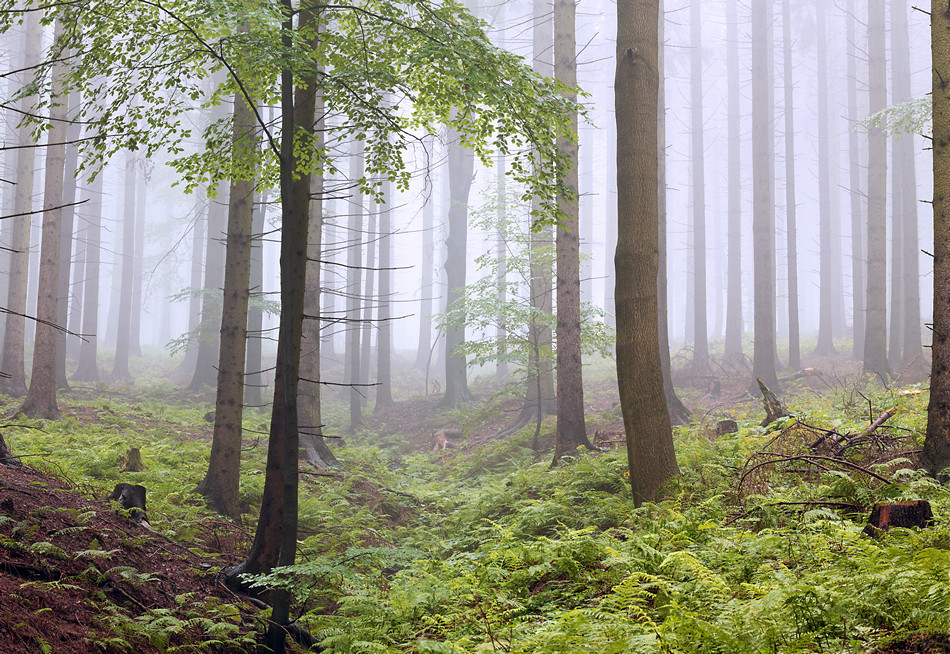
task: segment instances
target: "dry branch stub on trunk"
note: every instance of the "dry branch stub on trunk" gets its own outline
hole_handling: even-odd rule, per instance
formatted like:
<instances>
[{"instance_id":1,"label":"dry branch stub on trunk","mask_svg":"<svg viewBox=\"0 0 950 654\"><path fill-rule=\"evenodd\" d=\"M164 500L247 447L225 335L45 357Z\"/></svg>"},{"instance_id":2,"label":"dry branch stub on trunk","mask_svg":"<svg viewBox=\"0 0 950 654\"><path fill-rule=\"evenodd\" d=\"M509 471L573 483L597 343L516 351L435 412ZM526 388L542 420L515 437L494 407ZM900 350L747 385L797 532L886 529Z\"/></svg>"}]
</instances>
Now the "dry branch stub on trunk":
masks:
<instances>
[{"instance_id":1,"label":"dry branch stub on trunk","mask_svg":"<svg viewBox=\"0 0 950 654\"><path fill-rule=\"evenodd\" d=\"M926 528L933 525L933 515L930 503L925 500L891 503L879 503L874 506L867 525L864 530L865 534L876 538L883 534L883 532L892 527L911 528L911 527Z\"/></svg>"}]
</instances>

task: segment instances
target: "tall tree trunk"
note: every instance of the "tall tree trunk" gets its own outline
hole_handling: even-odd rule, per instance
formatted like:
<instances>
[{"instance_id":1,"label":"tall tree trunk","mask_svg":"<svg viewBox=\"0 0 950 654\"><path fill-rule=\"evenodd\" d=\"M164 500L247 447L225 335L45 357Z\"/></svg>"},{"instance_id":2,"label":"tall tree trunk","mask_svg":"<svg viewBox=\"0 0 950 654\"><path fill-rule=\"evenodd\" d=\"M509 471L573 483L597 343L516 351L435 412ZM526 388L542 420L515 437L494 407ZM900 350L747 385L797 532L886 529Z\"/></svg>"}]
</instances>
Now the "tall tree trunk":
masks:
<instances>
[{"instance_id":1,"label":"tall tree trunk","mask_svg":"<svg viewBox=\"0 0 950 654\"><path fill-rule=\"evenodd\" d=\"M863 358L866 314L865 309L865 281L866 267L864 253L864 232L862 224L864 213L864 196L861 173L861 150L858 132L854 128L858 119L857 69L855 13L854 0L847 0L846 11L848 123L849 131L849 172L851 228L852 298L852 328L853 338L852 357L856 360Z\"/></svg>"},{"instance_id":2,"label":"tall tree trunk","mask_svg":"<svg viewBox=\"0 0 950 654\"><path fill-rule=\"evenodd\" d=\"M934 276L932 361L927 429L921 460L922 465L933 475L938 475L950 465L950 7L935 3L931 15L933 144Z\"/></svg>"},{"instance_id":3,"label":"tall tree trunk","mask_svg":"<svg viewBox=\"0 0 950 654\"><path fill-rule=\"evenodd\" d=\"M70 294L75 207L77 192L76 172L78 165L78 147L67 147L65 158L64 185L63 190L59 268L58 275L56 324L66 329L69 320ZM67 343L66 331L56 330L56 383L57 389L69 390L69 385L66 373ZM81 125L77 122L70 122L66 128L66 141L75 142L81 135ZM77 94L69 99L69 107L74 110L80 100Z\"/></svg>"},{"instance_id":4,"label":"tall tree trunk","mask_svg":"<svg viewBox=\"0 0 950 654\"><path fill-rule=\"evenodd\" d=\"M818 76L817 80L818 106L818 146L819 222L819 265L820 269L819 290L819 327L816 347L814 353L821 356L829 356L836 353L833 341L832 316L832 259L831 196L829 132L826 9L824 0L816 0L817 54Z\"/></svg>"},{"instance_id":5,"label":"tall tree trunk","mask_svg":"<svg viewBox=\"0 0 950 654\"><path fill-rule=\"evenodd\" d=\"M615 84L618 178L618 240L615 262L617 277L615 295L618 311L624 318L617 321L617 373L627 441L628 461L632 491L636 505L654 500L663 483L678 473L669 416L666 409L659 349L657 292L659 238L656 203L659 195L657 172L658 144L658 21L661 15L656 1L621 0L617 5L617 64Z\"/></svg>"},{"instance_id":6,"label":"tall tree trunk","mask_svg":"<svg viewBox=\"0 0 950 654\"><path fill-rule=\"evenodd\" d=\"M429 363L432 346L432 335L431 320L433 301L435 290L433 278L434 262L433 256L434 248L433 240L434 220L434 185L426 190L422 215L423 219L422 238L419 325L419 337L414 368L425 371ZM435 139L431 134L425 138L425 149L431 162L434 153ZM433 170L431 175L442 174Z\"/></svg>"},{"instance_id":7,"label":"tall tree trunk","mask_svg":"<svg viewBox=\"0 0 950 654\"><path fill-rule=\"evenodd\" d=\"M262 407L263 366L262 357L263 327L263 310L259 301L248 306L248 314L244 393L244 403L246 407ZM262 241L264 229L264 220L268 196L267 191L262 191L258 196L252 212L249 283L249 299L255 297L259 300L263 299L263 270Z\"/></svg>"},{"instance_id":8,"label":"tall tree trunk","mask_svg":"<svg viewBox=\"0 0 950 654\"><path fill-rule=\"evenodd\" d=\"M690 75L691 153L692 243L693 279L692 291L693 301L693 350L692 371L694 376L704 376L710 374L708 342L706 283L706 241L704 141L703 94L702 20L701 0L691 0L690 7L691 56Z\"/></svg>"},{"instance_id":9,"label":"tall tree trunk","mask_svg":"<svg viewBox=\"0 0 950 654\"><path fill-rule=\"evenodd\" d=\"M886 350L886 173L886 139L885 126L872 128L869 135L867 249L867 312L863 364L864 372L886 377L890 374ZM887 104L886 82L885 7L884 0L868 0L869 111L873 114L883 110Z\"/></svg>"},{"instance_id":10,"label":"tall tree trunk","mask_svg":"<svg viewBox=\"0 0 950 654\"><path fill-rule=\"evenodd\" d=\"M795 370L801 369L798 282L797 234L796 208L794 104L790 0L783 0L783 45L785 144L786 212L786 230L788 282L789 367ZM823 46L819 36L819 49Z\"/></svg>"},{"instance_id":11,"label":"tall tree trunk","mask_svg":"<svg viewBox=\"0 0 950 654\"><path fill-rule=\"evenodd\" d=\"M367 212L367 219L363 234L366 246L366 264L363 275L362 310L362 316L360 326L360 366L359 381L363 384L370 384L370 374L372 351L372 340L374 333L374 311L379 305L379 300L375 288L375 281L379 271L376 259L376 254L378 247L378 229L379 207L374 204L374 208ZM367 406L367 393L363 392L360 396L361 406Z\"/></svg>"},{"instance_id":12,"label":"tall tree trunk","mask_svg":"<svg viewBox=\"0 0 950 654\"><path fill-rule=\"evenodd\" d=\"M83 206L87 224L85 243L85 255L82 328L83 341L81 343L77 369L72 378L74 381L91 382L98 382L100 378L97 364L100 264L103 185L104 170L100 172L85 191L88 201Z\"/></svg>"},{"instance_id":13,"label":"tall tree trunk","mask_svg":"<svg viewBox=\"0 0 950 654\"><path fill-rule=\"evenodd\" d=\"M753 205L754 309L754 336L753 373L774 391L778 386L776 367L777 354L776 341L776 298L772 179L770 179L772 130L769 115L770 88L772 77L768 53L772 25L764 1L751 4L752 66Z\"/></svg>"},{"instance_id":14,"label":"tall tree trunk","mask_svg":"<svg viewBox=\"0 0 950 654\"><path fill-rule=\"evenodd\" d=\"M890 249L891 261L890 290L889 298L887 360L891 370L896 371L900 370L903 317L903 266L902 259L904 250L902 237L903 233L902 200L901 171L896 162L899 136L892 136L890 140L893 163L889 170L891 181L891 245ZM892 81L896 78L892 68Z\"/></svg>"},{"instance_id":15,"label":"tall tree trunk","mask_svg":"<svg viewBox=\"0 0 950 654\"><path fill-rule=\"evenodd\" d=\"M584 404L581 335L580 296L580 261L578 183L578 146L562 136L558 141L558 150L570 163L561 183L567 188L567 194L558 196L558 207L561 219L556 229L557 355L557 422L554 458L555 464L562 456L571 454L579 447L592 447L587 437ZM576 94L573 90L576 85L575 0L556 0L554 12L555 38L554 42L555 78L567 85L566 98L576 101ZM571 114L572 130L577 132L577 115Z\"/></svg>"},{"instance_id":16,"label":"tall tree trunk","mask_svg":"<svg viewBox=\"0 0 950 654\"><path fill-rule=\"evenodd\" d=\"M593 252L594 230L593 184L594 170L593 156L594 150L594 136L595 132L593 128L581 128L578 134L579 140L578 200L580 247L580 297L581 303L593 303Z\"/></svg>"},{"instance_id":17,"label":"tall tree trunk","mask_svg":"<svg viewBox=\"0 0 950 654\"><path fill-rule=\"evenodd\" d=\"M392 212L392 184L388 179L383 181L383 193L384 203L380 207L379 241L379 297L377 347L377 376L376 397L374 412L390 407L394 404L392 393L392 324L391 320L392 294L392 241L393 237Z\"/></svg>"},{"instance_id":18,"label":"tall tree trunk","mask_svg":"<svg viewBox=\"0 0 950 654\"><path fill-rule=\"evenodd\" d=\"M208 470L196 489L215 510L234 519L240 519L239 486L241 455L247 314L248 306L254 191L254 180L252 174L250 179L232 179L230 185L227 226L223 303L220 332L220 348L218 361L214 428ZM234 94L232 154L235 169L246 169L256 155L258 139L253 111L243 93ZM248 27L244 24L238 32L246 32Z\"/></svg>"},{"instance_id":19,"label":"tall tree trunk","mask_svg":"<svg viewBox=\"0 0 950 654\"><path fill-rule=\"evenodd\" d=\"M445 271L447 283L445 307L447 311L461 296L466 282L467 254L468 208L469 195L474 177L474 153L461 145L457 132L449 130L448 147L450 198L447 220L446 253ZM446 327L446 351L445 364L446 384L442 405L453 408L472 399L472 395L468 387L466 359L459 349L465 342L464 319L461 325Z\"/></svg>"},{"instance_id":20,"label":"tall tree trunk","mask_svg":"<svg viewBox=\"0 0 950 654\"><path fill-rule=\"evenodd\" d=\"M215 384L217 374L214 368L220 350L219 337L222 306L218 295L223 285L225 250L223 241L226 237L226 231L228 211L228 182L218 182L215 197L209 199L205 261L203 291L201 303L201 325L197 348L195 371L188 388L195 390Z\"/></svg>"},{"instance_id":21,"label":"tall tree trunk","mask_svg":"<svg viewBox=\"0 0 950 654\"><path fill-rule=\"evenodd\" d=\"M743 325L742 306L742 221L739 112L740 106L738 41L739 37L737 8L738 0L727 0L726 6L727 52L727 105L728 159L727 163L728 179L728 238L727 253L728 265L727 302L724 353L727 360L737 362L743 361L742 340Z\"/></svg>"},{"instance_id":22,"label":"tall tree trunk","mask_svg":"<svg viewBox=\"0 0 950 654\"><path fill-rule=\"evenodd\" d=\"M344 354L346 358L344 374L345 383L349 385L350 430L354 430L362 424L362 411L361 390L356 384L360 383L360 284L362 261L362 250L361 245L365 197L357 189L354 193L354 201L349 211L348 232L346 296L346 323ZM357 182L364 177L364 146L361 141L353 140L350 153L350 179Z\"/></svg>"},{"instance_id":23,"label":"tall tree trunk","mask_svg":"<svg viewBox=\"0 0 950 654\"><path fill-rule=\"evenodd\" d=\"M496 282L496 302L499 307L504 307L508 300L507 291L507 245L509 229L507 211L506 160L504 154L499 153L496 157L496 236L495 258L497 263ZM496 327L497 346L496 351L496 376L502 380L508 377L507 348L505 342L507 338L507 332L503 317L504 312L500 310Z\"/></svg>"},{"instance_id":24,"label":"tall tree trunk","mask_svg":"<svg viewBox=\"0 0 950 654\"><path fill-rule=\"evenodd\" d=\"M135 233L136 190L136 159L130 151L126 159L124 191L124 217L122 221L121 279L118 318L117 338L112 379L123 381L132 381L128 366L130 351L133 270L133 262L135 251L134 237Z\"/></svg>"},{"instance_id":25,"label":"tall tree trunk","mask_svg":"<svg viewBox=\"0 0 950 654\"><path fill-rule=\"evenodd\" d=\"M57 289L59 281L59 268L66 140L68 109L62 81L65 71L63 64L56 64L52 70L50 116L46 157L44 199L36 321L33 358L29 391L17 413L30 417L54 420L59 418L56 394L56 358L57 342L55 325L57 318ZM63 26L58 18L54 24L54 42L62 38Z\"/></svg>"},{"instance_id":26,"label":"tall tree trunk","mask_svg":"<svg viewBox=\"0 0 950 654\"><path fill-rule=\"evenodd\" d=\"M140 164L142 168L140 177L136 189L136 198L134 220L134 244L132 268L132 295L130 329L130 356L142 357L141 342L141 324L143 297L144 233L145 235L146 198L147 172L145 168L147 162L143 160Z\"/></svg>"},{"instance_id":27,"label":"tall tree trunk","mask_svg":"<svg viewBox=\"0 0 950 654\"><path fill-rule=\"evenodd\" d=\"M24 357L25 329L26 294L29 259L31 217L34 182L35 148L23 147L17 151L14 208L13 228L6 309L10 310L6 317L2 357L2 371L10 377L0 377L0 392L7 396L20 397L26 395L26 381ZM29 70L38 63L42 36L39 12L27 12L21 70ZM32 143L31 130L29 126L24 125L17 128L19 144L25 146ZM18 108L27 113L33 109L30 98L22 98Z\"/></svg>"},{"instance_id":28,"label":"tall tree trunk","mask_svg":"<svg viewBox=\"0 0 950 654\"><path fill-rule=\"evenodd\" d=\"M664 391L671 421L675 424L687 424L691 417L689 411L676 394L672 379L668 313L668 282L667 263L668 259L667 234L666 129L665 75L665 17L663 0L658 0L659 21L658 28L659 39L657 59L658 77L658 106L657 126L658 160L657 170L658 178L657 188L658 218L658 262L657 289L659 345Z\"/></svg>"},{"instance_id":29,"label":"tall tree trunk","mask_svg":"<svg viewBox=\"0 0 950 654\"><path fill-rule=\"evenodd\" d=\"M71 272L68 309L68 326L70 333L78 335L82 333L82 310L84 298L84 270L86 254L85 227L80 227L80 221L76 219L82 216L78 211L74 211L74 239L76 252L71 261L72 272ZM66 355L68 359L78 360L81 341L79 337L70 335L66 340Z\"/></svg>"},{"instance_id":30,"label":"tall tree trunk","mask_svg":"<svg viewBox=\"0 0 950 654\"><path fill-rule=\"evenodd\" d=\"M908 367L923 354L921 330L919 241L918 230L918 203L915 158L915 139L911 134L899 137L895 144L894 165L900 172L902 242L903 246L902 273L903 309L901 313L903 341L900 367ZM906 4L892 0L890 7L892 30L892 68L894 72L893 102L909 101L912 96L910 82L911 78L910 47Z\"/></svg>"}]
</instances>

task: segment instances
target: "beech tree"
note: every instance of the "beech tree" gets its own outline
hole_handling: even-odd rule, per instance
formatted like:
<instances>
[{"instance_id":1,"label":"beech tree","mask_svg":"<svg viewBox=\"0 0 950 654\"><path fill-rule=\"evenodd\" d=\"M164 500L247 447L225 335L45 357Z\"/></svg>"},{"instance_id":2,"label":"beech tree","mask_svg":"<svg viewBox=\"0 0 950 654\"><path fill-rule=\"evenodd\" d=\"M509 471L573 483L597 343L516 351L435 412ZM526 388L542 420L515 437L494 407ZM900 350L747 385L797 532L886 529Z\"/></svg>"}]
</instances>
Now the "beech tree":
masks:
<instances>
[{"instance_id":1,"label":"beech tree","mask_svg":"<svg viewBox=\"0 0 950 654\"><path fill-rule=\"evenodd\" d=\"M657 121L658 107L658 22L661 18L656 0L619 0L617 4L617 53L615 87L615 105L617 129L618 215L618 240L615 261L617 280L615 290L617 313L617 372L626 437L631 486L636 505L654 500L662 484L678 472L664 390L660 359L657 315L658 235Z\"/></svg>"}]
</instances>

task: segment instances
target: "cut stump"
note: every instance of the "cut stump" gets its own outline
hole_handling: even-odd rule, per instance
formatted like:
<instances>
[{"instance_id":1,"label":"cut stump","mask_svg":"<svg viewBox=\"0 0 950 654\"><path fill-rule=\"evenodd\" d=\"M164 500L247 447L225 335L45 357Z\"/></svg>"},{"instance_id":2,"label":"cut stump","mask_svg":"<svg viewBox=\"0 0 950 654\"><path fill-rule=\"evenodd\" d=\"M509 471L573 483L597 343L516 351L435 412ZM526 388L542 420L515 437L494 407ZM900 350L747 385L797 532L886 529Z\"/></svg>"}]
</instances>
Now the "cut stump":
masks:
<instances>
[{"instance_id":1,"label":"cut stump","mask_svg":"<svg viewBox=\"0 0 950 654\"><path fill-rule=\"evenodd\" d=\"M868 524L864 529L864 533L873 537L878 537L891 527L909 528L914 527L925 528L933 525L933 513L929 502L925 500L907 502L889 503L880 503L875 505L870 516Z\"/></svg>"}]
</instances>

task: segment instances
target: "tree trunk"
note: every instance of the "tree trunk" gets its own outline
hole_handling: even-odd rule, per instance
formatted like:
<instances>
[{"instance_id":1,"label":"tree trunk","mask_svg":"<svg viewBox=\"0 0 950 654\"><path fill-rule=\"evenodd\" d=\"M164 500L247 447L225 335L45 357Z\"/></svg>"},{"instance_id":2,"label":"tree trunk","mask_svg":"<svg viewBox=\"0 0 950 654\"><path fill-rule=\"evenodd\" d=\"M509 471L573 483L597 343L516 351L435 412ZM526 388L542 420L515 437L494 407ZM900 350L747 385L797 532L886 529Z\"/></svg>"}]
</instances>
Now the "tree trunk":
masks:
<instances>
[{"instance_id":1,"label":"tree trunk","mask_svg":"<svg viewBox=\"0 0 950 654\"><path fill-rule=\"evenodd\" d=\"M831 197L829 135L826 10L825 0L816 0L817 53L818 133L818 143L819 225L819 327L816 347L814 354L821 356L830 356L836 353L833 341L832 314L832 256Z\"/></svg>"},{"instance_id":2,"label":"tree trunk","mask_svg":"<svg viewBox=\"0 0 950 654\"><path fill-rule=\"evenodd\" d=\"M65 158L63 201L57 294L57 305L56 324L66 329L69 320L72 253L77 186L76 173L78 165L78 150L76 146L67 147ZM67 343L66 331L56 330L56 389L69 390L69 385L66 373ZM68 124L66 128L66 141L75 142L81 135L81 125L77 122ZM74 109L78 103L78 93L69 98L69 106Z\"/></svg>"},{"instance_id":3,"label":"tree trunk","mask_svg":"<svg viewBox=\"0 0 950 654\"><path fill-rule=\"evenodd\" d=\"M246 407L261 407L263 379L262 368L263 310L259 302L249 306L248 313L244 392L244 403ZM263 270L262 241L264 229L264 219L268 194L263 190L259 195L252 212L252 237L250 249L249 298L255 297L259 300L263 299Z\"/></svg>"},{"instance_id":4,"label":"tree trunk","mask_svg":"<svg viewBox=\"0 0 950 654\"><path fill-rule=\"evenodd\" d=\"M76 252L71 261L72 272L71 272L68 309L68 328L71 333L77 335L82 334L82 310L84 298L84 270L87 246L85 236L87 227L80 227L81 209L77 209L74 213L74 231L73 240L75 244ZM78 360L81 341L79 337L71 335L66 340L66 357L74 361Z\"/></svg>"},{"instance_id":5,"label":"tree trunk","mask_svg":"<svg viewBox=\"0 0 950 654\"><path fill-rule=\"evenodd\" d=\"M622 0L617 6L617 64L615 84L615 102L617 133L618 240L615 261L617 276L615 295L618 312L624 318L617 321L617 371L625 430L632 492L637 505L654 500L662 484L678 473L669 418L665 401L659 347L657 292L658 264L658 141L658 22L661 16L656 1L634 2Z\"/></svg>"},{"instance_id":6,"label":"tree trunk","mask_svg":"<svg viewBox=\"0 0 950 654\"><path fill-rule=\"evenodd\" d=\"M414 368L425 371L429 363L432 346L432 335L431 320L433 301L433 295L436 291L433 282L434 261L433 256L434 247L433 243L434 217L434 185L426 189L427 193L424 197L424 205L422 211L423 224L422 231L421 273L419 323L419 337ZM430 135L425 138L425 149L431 163L435 144L435 139Z\"/></svg>"},{"instance_id":7,"label":"tree trunk","mask_svg":"<svg viewBox=\"0 0 950 654\"><path fill-rule=\"evenodd\" d=\"M691 148L692 248L691 253L693 264L692 291L693 307L693 349L692 372L695 377L707 376L710 372L708 345L706 282L706 241L704 141L703 96L703 74L701 0L691 0L690 7L691 56L690 75Z\"/></svg>"},{"instance_id":8,"label":"tree trunk","mask_svg":"<svg viewBox=\"0 0 950 654\"><path fill-rule=\"evenodd\" d=\"M918 203L915 158L915 136L905 134L895 142L894 167L900 171L902 245L903 243L902 272L903 309L901 313L903 341L900 367L908 367L923 354L921 330L919 241L918 230ZM892 67L894 72L893 99L894 103L912 100L911 83L910 47L908 29L907 4L893 0L890 5L892 30Z\"/></svg>"},{"instance_id":9,"label":"tree trunk","mask_svg":"<svg viewBox=\"0 0 950 654\"><path fill-rule=\"evenodd\" d=\"M674 424L688 424L691 418L689 411L677 395L672 380L668 314L667 233L666 134L665 72L665 52L664 5L663 0L659 0L658 5L659 16L658 73L658 114L657 118L658 168L657 200L658 204L658 273L657 282L659 347L665 397L671 420Z\"/></svg>"},{"instance_id":10,"label":"tree trunk","mask_svg":"<svg viewBox=\"0 0 950 654\"><path fill-rule=\"evenodd\" d=\"M121 280L118 317L117 338L112 379L122 381L132 381L128 366L130 348L133 273L132 273L135 248L134 238L135 234L136 189L136 159L130 151L126 159L124 194L124 216L122 221Z\"/></svg>"},{"instance_id":11,"label":"tree trunk","mask_svg":"<svg viewBox=\"0 0 950 654\"><path fill-rule=\"evenodd\" d=\"M201 286L203 265L204 234L207 223L206 216L207 211L203 212L196 206L195 210L196 216L192 231L191 258L189 285L190 294L188 306L188 334L194 334L201 320L201 298L197 291ZM197 344L189 342L185 351L185 355L177 370L184 374L193 374L197 360ZM204 219L202 213L206 214Z\"/></svg>"},{"instance_id":12,"label":"tree trunk","mask_svg":"<svg viewBox=\"0 0 950 654\"><path fill-rule=\"evenodd\" d=\"M354 190L354 203L349 211L347 261L345 342L344 349L345 362L344 379L349 386L350 430L354 430L362 424L362 412L361 389L354 384L360 383L360 284L362 261L362 252L361 245L365 197L359 190ZM350 160L350 179L357 182L364 177L364 144L354 139L351 145Z\"/></svg>"},{"instance_id":13,"label":"tree trunk","mask_svg":"<svg viewBox=\"0 0 950 654\"><path fill-rule=\"evenodd\" d=\"M772 78L768 55L769 37L772 27L768 20L767 9L764 2L756 2L751 5L752 65L753 207L754 329L753 374L761 379L771 388L778 389L776 369L777 352L776 345L776 297L773 212L774 208L770 171L772 132L769 114L770 87Z\"/></svg>"},{"instance_id":14,"label":"tree trunk","mask_svg":"<svg viewBox=\"0 0 950 654\"><path fill-rule=\"evenodd\" d=\"M786 200L786 231L788 282L789 367L795 370L801 369L798 281L797 232L794 130L794 105L790 0L783 0L783 57L784 79L785 156ZM819 49L823 46L819 37Z\"/></svg>"},{"instance_id":15,"label":"tree trunk","mask_svg":"<svg viewBox=\"0 0 950 654\"><path fill-rule=\"evenodd\" d=\"M931 17L932 60L933 144L934 277L932 361L927 429L921 460L922 465L935 477L950 465L950 7L933 6Z\"/></svg>"},{"instance_id":16,"label":"tree trunk","mask_svg":"<svg viewBox=\"0 0 950 654\"><path fill-rule=\"evenodd\" d=\"M132 270L132 295L130 329L130 356L142 357L141 342L141 324L143 297L143 276L144 242L146 207L146 186L147 178L144 159L141 164L142 168L140 178L137 187L134 220L134 243Z\"/></svg>"},{"instance_id":17,"label":"tree trunk","mask_svg":"<svg viewBox=\"0 0 950 654\"><path fill-rule=\"evenodd\" d=\"M23 397L26 393L26 381L24 355L25 320L27 279L29 259L31 217L34 182L35 148L23 147L17 151L15 191L13 228L6 309L10 310L6 317L2 357L2 371L10 377L0 377L0 392L11 397ZM21 69L28 70L38 63L42 34L39 12L28 12L25 22L26 27ZM32 143L30 126L17 127L18 144L25 146ZM23 98L17 107L22 111L31 111L32 104L29 98Z\"/></svg>"},{"instance_id":18,"label":"tree trunk","mask_svg":"<svg viewBox=\"0 0 950 654\"><path fill-rule=\"evenodd\" d=\"M557 420L554 464L563 456L573 454L578 447L592 448L586 433L581 340L580 291L580 261L578 183L578 146L562 136L558 141L558 150L569 162L569 167L561 181L568 193L558 196L560 222L556 229L557 355ZM565 97L576 101L576 94L573 90L576 85L575 0L556 0L554 9L555 47L555 77L569 88ZM571 129L577 133L577 115L571 114Z\"/></svg>"},{"instance_id":19,"label":"tree trunk","mask_svg":"<svg viewBox=\"0 0 950 654\"><path fill-rule=\"evenodd\" d=\"M885 126L871 128L869 136L867 246L867 307L863 365L864 372L887 378L890 374L886 349L886 171L886 139ZM873 114L883 110L887 104L886 81L885 11L884 0L868 0L869 112Z\"/></svg>"},{"instance_id":20,"label":"tree trunk","mask_svg":"<svg viewBox=\"0 0 950 654\"><path fill-rule=\"evenodd\" d=\"M81 332L84 339L81 343L77 369L72 378L75 381L96 382L100 380L97 361L100 265L103 185L104 170L100 172L86 190L88 202L83 205L87 224L85 244L85 255L82 328Z\"/></svg>"},{"instance_id":21,"label":"tree trunk","mask_svg":"<svg viewBox=\"0 0 950 654\"><path fill-rule=\"evenodd\" d=\"M215 510L236 520L240 520L239 486L241 454L247 316L248 304L254 192L254 178L233 179L230 183L223 299L220 334L220 351L218 360L214 428L208 470L196 489ZM234 95L232 153L235 169L245 169L255 156L259 138L253 112L244 95L239 92ZM238 32L248 31L245 24Z\"/></svg>"},{"instance_id":22,"label":"tree trunk","mask_svg":"<svg viewBox=\"0 0 950 654\"><path fill-rule=\"evenodd\" d=\"M391 365L392 357L392 329L391 314L393 265L392 260L393 235L392 216L392 184L388 179L383 181L383 192L384 204L380 205L379 242L379 288L377 350L377 376L376 397L374 412L393 406Z\"/></svg>"},{"instance_id":23,"label":"tree trunk","mask_svg":"<svg viewBox=\"0 0 950 654\"><path fill-rule=\"evenodd\" d=\"M467 256L468 200L474 176L474 153L460 144L458 134L451 130L448 137L449 147L448 158L449 166L450 202L447 219L446 255L445 270L447 283L445 307L447 311L461 296L466 282ZM461 325L446 327L445 392L441 405L454 408L472 399L467 380L467 365L464 355L458 350L465 342L464 318Z\"/></svg>"},{"instance_id":24,"label":"tree trunk","mask_svg":"<svg viewBox=\"0 0 950 654\"><path fill-rule=\"evenodd\" d=\"M223 241L226 236L226 230L228 211L228 182L218 182L215 197L209 199L203 293L201 300L201 324L197 347L195 370L189 388L195 390L215 384L217 374L214 368L220 350L219 339L221 313L222 309L218 295L223 285L225 249Z\"/></svg>"},{"instance_id":25,"label":"tree trunk","mask_svg":"<svg viewBox=\"0 0 950 654\"><path fill-rule=\"evenodd\" d=\"M742 218L740 152L740 106L738 42L739 38L737 8L738 0L727 0L726 9L728 87L727 91L728 149L728 238L727 253L728 263L727 304L724 351L727 360L737 362L743 361L742 340L743 325L742 306Z\"/></svg>"},{"instance_id":26,"label":"tree trunk","mask_svg":"<svg viewBox=\"0 0 950 654\"><path fill-rule=\"evenodd\" d=\"M849 174L851 227L852 299L852 329L853 337L852 358L856 360L863 358L865 325L865 278L866 270L864 254L864 240L862 222L864 207L864 194L861 182L861 150L858 132L854 128L858 120L857 85L856 26L854 0L847 0L846 11L847 69L848 114L849 140Z\"/></svg>"},{"instance_id":27,"label":"tree trunk","mask_svg":"<svg viewBox=\"0 0 950 654\"><path fill-rule=\"evenodd\" d=\"M59 63L52 68L50 119L50 126L47 135L44 199L37 306L33 359L29 391L17 413L33 418L56 420L60 417L56 396L56 351L57 289L59 281L59 268L67 122L67 98L63 92L62 78L65 73L63 65ZM57 18L54 25L54 42L61 38L63 30L62 22Z\"/></svg>"}]
</instances>

